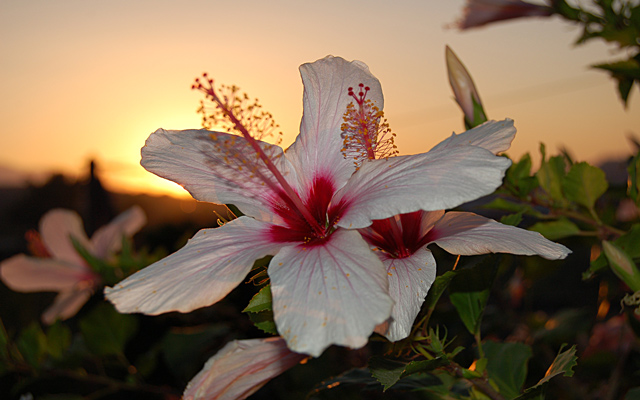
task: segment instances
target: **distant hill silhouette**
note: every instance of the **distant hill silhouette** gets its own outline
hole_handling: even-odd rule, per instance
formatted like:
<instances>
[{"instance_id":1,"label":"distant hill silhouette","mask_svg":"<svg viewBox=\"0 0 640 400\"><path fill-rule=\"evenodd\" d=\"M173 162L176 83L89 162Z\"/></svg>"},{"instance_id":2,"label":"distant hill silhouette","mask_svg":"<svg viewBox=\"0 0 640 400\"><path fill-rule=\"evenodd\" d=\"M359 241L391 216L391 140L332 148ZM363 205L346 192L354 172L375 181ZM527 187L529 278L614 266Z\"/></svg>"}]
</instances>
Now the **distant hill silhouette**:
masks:
<instances>
[{"instance_id":1,"label":"distant hill silhouette","mask_svg":"<svg viewBox=\"0 0 640 400\"><path fill-rule=\"evenodd\" d=\"M142 207L147 216L147 224L137 237L144 245L154 248L162 245L169 251L174 251L200 228L217 226L218 213L227 218L225 207L208 203L198 202L192 199L180 199L168 196L157 196L142 194L135 195L109 192L103 188L97 176L91 174L88 179L78 182L56 173L45 184L22 187L0 187L0 261L14 254L27 251L24 235L29 229L37 229L40 218L48 211L54 208L64 208L74 210L82 216L86 231L90 235L98 228L108 222L116 215L134 205Z\"/></svg>"}]
</instances>

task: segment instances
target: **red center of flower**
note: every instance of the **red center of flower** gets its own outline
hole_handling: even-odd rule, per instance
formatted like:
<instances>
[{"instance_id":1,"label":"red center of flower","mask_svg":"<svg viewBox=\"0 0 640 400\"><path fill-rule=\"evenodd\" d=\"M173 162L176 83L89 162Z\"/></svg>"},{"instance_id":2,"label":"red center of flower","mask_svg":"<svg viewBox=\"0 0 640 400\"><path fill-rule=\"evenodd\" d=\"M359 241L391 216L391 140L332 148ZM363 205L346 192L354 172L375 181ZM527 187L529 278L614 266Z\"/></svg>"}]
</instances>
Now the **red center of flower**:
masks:
<instances>
[{"instance_id":1,"label":"red center of flower","mask_svg":"<svg viewBox=\"0 0 640 400\"><path fill-rule=\"evenodd\" d=\"M331 200L336 190L331 180L325 177L318 176L314 179L307 198L303 201L305 209L314 219L321 230L314 229L301 212L284 192L280 193L279 199L272 202L274 211L284 221L284 225L272 225L271 230L272 239L277 242L302 242L311 245L322 244L335 229L335 225L345 209L345 203L331 204Z\"/></svg>"},{"instance_id":2,"label":"red center of flower","mask_svg":"<svg viewBox=\"0 0 640 400\"><path fill-rule=\"evenodd\" d=\"M422 227L424 211L417 211L381 220L374 220L372 225L368 228L361 230L362 236L372 245L385 252L394 258L402 258L409 257L432 240L431 230L424 232Z\"/></svg>"}]
</instances>

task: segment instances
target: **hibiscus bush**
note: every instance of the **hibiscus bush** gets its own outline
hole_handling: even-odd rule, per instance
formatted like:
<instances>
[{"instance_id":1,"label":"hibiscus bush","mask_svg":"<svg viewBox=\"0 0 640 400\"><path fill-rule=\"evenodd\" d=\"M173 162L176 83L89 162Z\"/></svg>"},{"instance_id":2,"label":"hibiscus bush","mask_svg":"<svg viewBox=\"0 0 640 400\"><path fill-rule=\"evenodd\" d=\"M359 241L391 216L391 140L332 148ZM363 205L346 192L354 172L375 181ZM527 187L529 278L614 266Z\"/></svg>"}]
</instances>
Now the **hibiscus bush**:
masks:
<instances>
[{"instance_id":1,"label":"hibiscus bush","mask_svg":"<svg viewBox=\"0 0 640 400\"><path fill-rule=\"evenodd\" d=\"M42 217L39 231L27 234L31 255L15 255L0 263L0 276L7 287L15 292L57 292L55 299L44 293L35 303L12 301L11 308L20 308L22 316L0 324L0 391L11 399L302 399L586 399L640 397L640 273L636 267L640 257L640 150L627 161L628 183L616 185L600 168L574 159L567 153L549 155L541 144L535 171L530 153L512 161L505 153L516 136L514 120L491 121L469 72L451 49L445 49L450 83L467 131L449 136L425 154L398 155L395 135L385 117L381 85L364 63L330 56L301 66L304 111L299 138L285 151L279 145L279 129L272 116L234 86L219 86L205 74L192 87L202 92L203 129L152 132L142 150L142 164L148 171L181 184L196 200L228 205L216 226L202 228L183 246L152 252L154 236L131 238L146 221L140 208L132 208L87 238L78 215L68 210L54 209ZM510 14L551 15L551 9L518 1L484 1L477 4L509 7ZM630 6L612 10L633 15ZM568 4L553 3L569 14ZM43 311L41 322L32 317Z\"/></svg>"}]
</instances>

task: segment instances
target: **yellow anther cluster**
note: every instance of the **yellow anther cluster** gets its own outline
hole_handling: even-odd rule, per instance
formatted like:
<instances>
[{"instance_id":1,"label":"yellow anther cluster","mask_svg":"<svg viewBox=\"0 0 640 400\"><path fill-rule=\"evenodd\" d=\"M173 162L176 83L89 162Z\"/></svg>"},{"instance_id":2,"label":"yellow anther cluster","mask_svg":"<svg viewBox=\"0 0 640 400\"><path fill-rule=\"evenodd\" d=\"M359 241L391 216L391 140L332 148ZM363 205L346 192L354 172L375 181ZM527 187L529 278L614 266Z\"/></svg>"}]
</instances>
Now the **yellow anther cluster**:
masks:
<instances>
[{"instance_id":1,"label":"yellow anther cluster","mask_svg":"<svg viewBox=\"0 0 640 400\"><path fill-rule=\"evenodd\" d=\"M384 117L384 113L370 100L365 100L358 103L357 107L353 102L348 105L343 117L343 123L341 126L341 135L343 139L343 145L342 152L345 158L349 158L353 159L354 164L358 169L363 161L369 159L376 159L392 157L398 154L397 146L395 144L395 133L392 132L387 121Z\"/></svg>"},{"instance_id":2,"label":"yellow anther cluster","mask_svg":"<svg viewBox=\"0 0 640 400\"><path fill-rule=\"evenodd\" d=\"M201 100L198 113L202 114L202 128L220 130L232 133L240 134L237 124L231 121L228 114L232 114L247 131L257 140L266 140L279 145L282 140L282 132L278 130L279 126L275 121L271 113L263 110L257 98L251 101L246 93L240 94L239 88L234 85L221 85L215 94L215 98L208 94L205 100ZM209 90L214 91L213 86Z\"/></svg>"}]
</instances>

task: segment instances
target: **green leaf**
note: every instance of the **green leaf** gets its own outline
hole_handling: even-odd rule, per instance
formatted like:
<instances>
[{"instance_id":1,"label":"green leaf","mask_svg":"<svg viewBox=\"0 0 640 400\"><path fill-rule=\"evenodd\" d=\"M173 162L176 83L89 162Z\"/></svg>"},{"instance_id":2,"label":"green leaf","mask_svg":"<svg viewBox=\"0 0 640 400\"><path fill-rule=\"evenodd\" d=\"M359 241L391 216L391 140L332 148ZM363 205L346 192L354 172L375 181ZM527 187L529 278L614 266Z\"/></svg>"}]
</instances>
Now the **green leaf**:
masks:
<instances>
[{"instance_id":1,"label":"green leaf","mask_svg":"<svg viewBox=\"0 0 640 400\"><path fill-rule=\"evenodd\" d=\"M499 389L500 393L508 398L515 398L520 394L527 375L527 364L532 355L532 351L530 347L521 343L499 343L491 341L487 341L482 345L486 358L488 359L487 368L489 378L495 382Z\"/></svg>"},{"instance_id":2,"label":"green leaf","mask_svg":"<svg viewBox=\"0 0 640 400\"><path fill-rule=\"evenodd\" d=\"M250 319L254 324L258 328L264 332L271 334L277 335L277 329L273 319L272 304L272 297L270 287L270 285L266 285L252 298L247 306L243 311L248 313Z\"/></svg>"},{"instance_id":3,"label":"green leaf","mask_svg":"<svg viewBox=\"0 0 640 400\"><path fill-rule=\"evenodd\" d=\"M256 327L266 333L276 335L278 334L276 325L273 319L273 313L270 309L256 313L252 312L248 314L250 319Z\"/></svg>"},{"instance_id":4,"label":"green leaf","mask_svg":"<svg viewBox=\"0 0 640 400\"><path fill-rule=\"evenodd\" d=\"M606 257L614 273L635 292L640 290L640 273L631 257L623 250L619 247L612 243L607 241L603 241L603 249Z\"/></svg>"},{"instance_id":5,"label":"green leaf","mask_svg":"<svg viewBox=\"0 0 640 400\"><path fill-rule=\"evenodd\" d=\"M38 368L42 362L46 354L47 340L46 336L38 323L34 321L26 328L21 332L16 342L17 348L24 358L27 363L34 368Z\"/></svg>"},{"instance_id":6,"label":"green leaf","mask_svg":"<svg viewBox=\"0 0 640 400\"><path fill-rule=\"evenodd\" d=\"M580 233L580 228L567 218L561 218L557 220L546 222L538 222L529 228L529 230L541 233L545 237L550 240L555 240L576 235Z\"/></svg>"},{"instance_id":7,"label":"green leaf","mask_svg":"<svg viewBox=\"0 0 640 400\"><path fill-rule=\"evenodd\" d=\"M516 213L520 212L524 209L525 211L528 205L524 205L508 201L499 197L486 204L482 206L483 208L492 209Z\"/></svg>"},{"instance_id":8,"label":"green leaf","mask_svg":"<svg viewBox=\"0 0 640 400\"><path fill-rule=\"evenodd\" d=\"M560 349L559 353L554 360L543 378L535 385L527 389L523 395L517 397L515 400L522 400L534 398L534 397L539 395L542 391L543 385L556 376L563 375L570 378L574 373L573 369L577 364L576 347L575 345L563 352L564 344Z\"/></svg>"},{"instance_id":9,"label":"green leaf","mask_svg":"<svg viewBox=\"0 0 640 400\"><path fill-rule=\"evenodd\" d=\"M633 259L637 259L640 258L640 247L636 244L640 242L640 224L634 224L629 231L612 242ZM608 261L604 253L602 253L596 260L592 261L589 269L583 275L583 279L589 279L598 271L607 267Z\"/></svg>"},{"instance_id":10,"label":"green leaf","mask_svg":"<svg viewBox=\"0 0 640 400\"><path fill-rule=\"evenodd\" d=\"M640 205L640 152L638 152L629 163L627 167L628 175L628 194L631 198L635 202L636 206Z\"/></svg>"},{"instance_id":11,"label":"green leaf","mask_svg":"<svg viewBox=\"0 0 640 400\"><path fill-rule=\"evenodd\" d=\"M566 202L562 190L562 181L565 175L565 168L566 166L564 157L560 156L551 157L547 162L546 157L545 146L541 144L540 149L542 156L541 168L537 171L536 176L540 185L554 202L560 205L564 205Z\"/></svg>"},{"instance_id":12,"label":"green leaf","mask_svg":"<svg viewBox=\"0 0 640 400\"><path fill-rule=\"evenodd\" d=\"M519 225L522 220L523 211L520 211L520 212L513 214L502 216L500 220L500 223L507 225L515 226Z\"/></svg>"},{"instance_id":13,"label":"green leaf","mask_svg":"<svg viewBox=\"0 0 640 400\"><path fill-rule=\"evenodd\" d=\"M255 313L263 311L272 309L272 297L270 287L270 285L266 285L257 293L253 297L243 312Z\"/></svg>"},{"instance_id":14,"label":"green leaf","mask_svg":"<svg viewBox=\"0 0 640 400\"><path fill-rule=\"evenodd\" d=\"M70 238L73 245L75 249L81 257L85 260L92 270L100 275L108 275L113 272L113 268L101 259L97 258L86 249L82 245L75 237L71 236Z\"/></svg>"},{"instance_id":15,"label":"green leaf","mask_svg":"<svg viewBox=\"0 0 640 400\"><path fill-rule=\"evenodd\" d=\"M626 394L624 398L624 400L640 400L640 387L636 387L629 390Z\"/></svg>"},{"instance_id":16,"label":"green leaf","mask_svg":"<svg viewBox=\"0 0 640 400\"><path fill-rule=\"evenodd\" d=\"M315 386L306 397L309 399L332 399L330 400L342 399L363 398L359 394L363 392L379 392L380 384L372 375L368 369L352 369L340 375L323 381ZM391 390L413 391L431 391L435 390L447 394L447 388L442 388L442 380L431 374L421 374L407 377L397 382Z\"/></svg>"},{"instance_id":17,"label":"green leaf","mask_svg":"<svg viewBox=\"0 0 640 400\"><path fill-rule=\"evenodd\" d=\"M497 265L495 257L487 256L482 258L478 264L471 268L467 268L459 270L449 286L451 304L453 304L466 328L473 335L479 334L480 323L489 295L490 289L497 271Z\"/></svg>"},{"instance_id":18,"label":"green leaf","mask_svg":"<svg viewBox=\"0 0 640 400\"><path fill-rule=\"evenodd\" d=\"M444 291L445 291L456 274L456 271L448 271L442 275L437 277L431 287L424 302L423 309L428 311L427 312L429 316L432 313L436 305ZM425 323L429 321L427 320Z\"/></svg>"},{"instance_id":19,"label":"green leaf","mask_svg":"<svg viewBox=\"0 0 640 400\"><path fill-rule=\"evenodd\" d=\"M550 4L554 9L554 11L562 16L567 19L577 21L581 21L580 17L581 15L581 10L572 7L564 0L556 0Z\"/></svg>"},{"instance_id":20,"label":"green leaf","mask_svg":"<svg viewBox=\"0 0 640 400\"><path fill-rule=\"evenodd\" d=\"M401 379L416 373L430 371L448 364L445 360L438 358L431 360L426 360L408 363L401 361L378 356L374 356L369 361L369 369L373 377L383 385L383 391L385 391L397 383Z\"/></svg>"},{"instance_id":21,"label":"green leaf","mask_svg":"<svg viewBox=\"0 0 640 400\"><path fill-rule=\"evenodd\" d=\"M608 185L604 172L599 168L592 166L585 162L573 164L570 170L564 178L562 182L562 187L567 198L585 207L591 211L594 207L596 200L606 192Z\"/></svg>"},{"instance_id":22,"label":"green leaf","mask_svg":"<svg viewBox=\"0 0 640 400\"><path fill-rule=\"evenodd\" d=\"M47 352L53 359L61 359L66 349L70 346L72 337L70 329L59 320L58 320L48 328L46 336L47 340Z\"/></svg>"},{"instance_id":23,"label":"green leaf","mask_svg":"<svg viewBox=\"0 0 640 400\"><path fill-rule=\"evenodd\" d=\"M575 345L563 352L562 347L543 378L538 383L538 385L547 382L554 377L559 375L563 375L567 377L572 377L574 373L573 368L577 365L576 346Z\"/></svg>"},{"instance_id":24,"label":"green leaf","mask_svg":"<svg viewBox=\"0 0 640 400\"><path fill-rule=\"evenodd\" d=\"M3 323L1 319L0 320L0 360L8 360L9 356L9 338ZM2 368L0 366L0 372L2 372ZM4 363L0 363L0 365L2 364Z\"/></svg>"},{"instance_id":25,"label":"green leaf","mask_svg":"<svg viewBox=\"0 0 640 400\"><path fill-rule=\"evenodd\" d=\"M520 159L517 163L513 163L506 173L505 178L505 185L510 192L520 198L524 198L539 185L538 180L535 176L531 176L531 167L532 165L531 156L527 153L520 158Z\"/></svg>"},{"instance_id":26,"label":"green leaf","mask_svg":"<svg viewBox=\"0 0 640 400\"><path fill-rule=\"evenodd\" d=\"M80 329L88 348L95 354L100 356L111 355L121 355L127 342L136 331L137 327L137 320L135 316L131 315L119 314L109 303L102 303L97 306L79 322Z\"/></svg>"},{"instance_id":27,"label":"green leaf","mask_svg":"<svg viewBox=\"0 0 640 400\"><path fill-rule=\"evenodd\" d=\"M372 357L369 361L369 369L373 377L377 379L383 386L383 391L385 391L394 385L401 377L405 370L407 363L399 361L387 359L382 357Z\"/></svg>"},{"instance_id":28,"label":"green leaf","mask_svg":"<svg viewBox=\"0 0 640 400\"><path fill-rule=\"evenodd\" d=\"M609 72L612 78L618 82L618 91L621 99L626 108L629 96L634 83L640 84L640 62L633 57L628 58L630 59L617 61L612 63L607 63L592 65L593 68L601 69ZM636 46L637 46L636 42L639 35L638 29L628 29L624 32L630 36L625 40L623 35L612 34L609 38L616 41L620 39L624 41L630 41ZM600 34L604 38L606 34Z\"/></svg>"}]
</instances>

